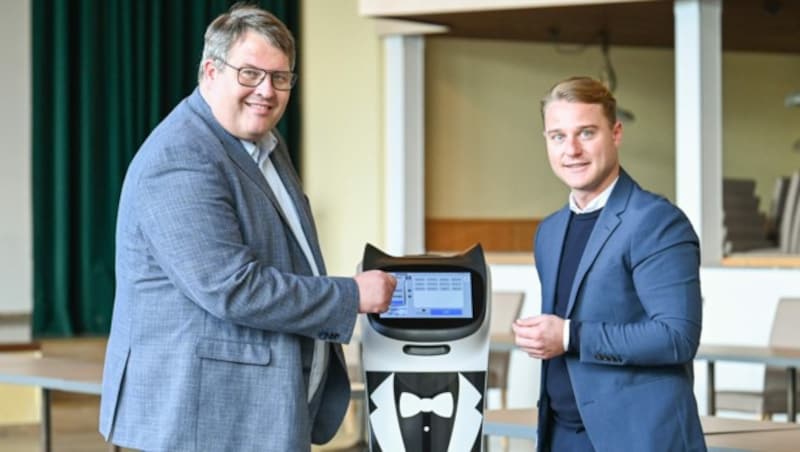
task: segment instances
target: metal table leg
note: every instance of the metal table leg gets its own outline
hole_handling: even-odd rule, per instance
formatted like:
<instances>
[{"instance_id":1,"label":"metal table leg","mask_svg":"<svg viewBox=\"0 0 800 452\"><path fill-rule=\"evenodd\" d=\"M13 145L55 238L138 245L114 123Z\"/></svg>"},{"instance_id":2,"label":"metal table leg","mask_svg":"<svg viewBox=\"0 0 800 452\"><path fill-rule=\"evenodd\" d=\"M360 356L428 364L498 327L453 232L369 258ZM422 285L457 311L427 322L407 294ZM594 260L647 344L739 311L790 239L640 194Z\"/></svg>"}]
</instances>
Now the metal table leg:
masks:
<instances>
[{"instance_id":1,"label":"metal table leg","mask_svg":"<svg viewBox=\"0 0 800 452\"><path fill-rule=\"evenodd\" d=\"M712 416L716 415L715 388L715 362L711 360L707 360L707 407L708 415Z\"/></svg>"},{"instance_id":2,"label":"metal table leg","mask_svg":"<svg viewBox=\"0 0 800 452\"><path fill-rule=\"evenodd\" d=\"M52 448L51 437L51 414L50 410L51 406L51 395L50 390L46 388L42 388L41 415L41 436L42 450L45 452L51 452Z\"/></svg>"},{"instance_id":3,"label":"metal table leg","mask_svg":"<svg viewBox=\"0 0 800 452\"><path fill-rule=\"evenodd\" d=\"M796 396L797 392L796 383L796 367L787 367L787 417L789 422L796 422L796 402L797 404Z\"/></svg>"}]
</instances>

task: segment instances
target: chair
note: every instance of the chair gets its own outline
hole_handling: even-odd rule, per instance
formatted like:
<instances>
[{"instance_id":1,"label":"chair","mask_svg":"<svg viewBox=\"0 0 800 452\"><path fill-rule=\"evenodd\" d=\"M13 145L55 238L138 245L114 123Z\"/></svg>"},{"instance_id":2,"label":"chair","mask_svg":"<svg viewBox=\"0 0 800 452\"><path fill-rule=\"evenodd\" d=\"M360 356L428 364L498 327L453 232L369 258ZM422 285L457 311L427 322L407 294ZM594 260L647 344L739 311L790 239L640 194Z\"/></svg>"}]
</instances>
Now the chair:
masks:
<instances>
[{"instance_id":1,"label":"chair","mask_svg":"<svg viewBox=\"0 0 800 452\"><path fill-rule=\"evenodd\" d=\"M776 178L770 203L769 212L767 216L767 238L777 244L779 240L780 232L780 226L783 218L789 185L789 177L784 176L780 176Z\"/></svg>"},{"instance_id":2,"label":"chair","mask_svg":"<svg viewBox=\"0 0 800 452\"><path fill-rule=\"evenodd\" d=\"M760 415L763 420L771 419L774 413L787 413L786 378L786 368L767 366L765 370L764 385L764 391L731 391L721 390L716 392L716 402L717 410L724 410L755 413ZM800 321L800 298L781 298L776 309L769 342L770 347L779 347L796 348L800 347L800 330L797 326Z\"/></svg>"},{"instance_id":3,"label":"chair","mask_svg":"<svg viewBox=\"0 0 800 452\"><path fill-rule=\"evenodd\" d=\"M724 178L723 183L723 224L725 231L723 246L726 254L773 247L774 243L768 240L766 230L767 220L764 214L759 211L759 199L756 195L756 181L752 179L740 179Z\"/></svg>"},{"instance_id":4,"label":"chair","mask_svg":"<svg viewBox=\"0 0 800 452\"><path fill-rule=\"evenodd\" d=\"M505 292L500 291L492 293L491 308L490 334L506 334L512 332L511 325L519 316L525 296L525 292ZM500 389L501 397L501 408L507 408L507 386L510 357L510 351L490 351L489 360L487 389L495 388Z\"/></svg>"},{"instance_id":5,"label":"chair","mask_svg":"<svg viewBox=\"0 0 800 452\"><path fill-rule=\"evenodd\" d=\"M796 190L795 195L796 196L793 213L792 227L790 233L788 252L792 254L800 254L800 171L796 171L791 178L795 181L795 186Z\"/></svg>"},{"instance_id":6,"label":"chair","mask_svg":"<svg viewBox=\"0 0 800 452\"><path fill-rule=\"evenodd\" d=\"M791 175L785 200L783 213L780 225L779 238L779 245L783 253L792 253L793 245L792 240L794 223L798 215L798 200L800 200L800 171L796 171Z\"/></svg>"}]
</instances>

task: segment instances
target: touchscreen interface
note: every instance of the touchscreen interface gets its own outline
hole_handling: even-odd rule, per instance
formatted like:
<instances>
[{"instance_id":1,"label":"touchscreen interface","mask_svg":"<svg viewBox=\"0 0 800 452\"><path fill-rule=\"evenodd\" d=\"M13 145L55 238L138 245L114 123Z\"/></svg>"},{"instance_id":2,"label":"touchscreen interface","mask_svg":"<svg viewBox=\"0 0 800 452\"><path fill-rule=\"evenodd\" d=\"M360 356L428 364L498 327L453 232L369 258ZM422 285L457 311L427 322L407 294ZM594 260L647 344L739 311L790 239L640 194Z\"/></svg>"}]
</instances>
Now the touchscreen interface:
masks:
<instances>
[{"instance_id":1,"label":"touchscreen interface","mask_svg":"<svg viewBox=\"0 0 800 452\"><path fill-rule=\"evenodd\" d=\"M406 318L425 319L444 319L473 318L471 273L467 272L391 272L397 279L397 285L392 297L390 309L379 317L398 319Z\"/></svg>"}]
</instances>

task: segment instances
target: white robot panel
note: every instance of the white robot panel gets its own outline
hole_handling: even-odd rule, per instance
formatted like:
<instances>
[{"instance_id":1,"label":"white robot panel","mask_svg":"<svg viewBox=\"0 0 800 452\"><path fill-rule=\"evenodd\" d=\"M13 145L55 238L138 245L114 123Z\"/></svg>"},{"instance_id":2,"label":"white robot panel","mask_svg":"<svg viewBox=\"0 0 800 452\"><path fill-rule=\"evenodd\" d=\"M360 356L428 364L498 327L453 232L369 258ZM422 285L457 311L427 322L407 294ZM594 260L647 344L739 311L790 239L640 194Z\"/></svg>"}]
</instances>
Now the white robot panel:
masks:
<instances>
[{"instance_id":1,"label":"white robot panel","mask_svg":"<svg viewBox=\"0 0 800 452\"><path fill-rule=\"evenodd\" d=\"M362 321L362 360L365 376L367 404L369 410L370 450L374 452L480 452L482 444L482 427L489 349L489 306L490 280L482 250L479 245L458 256L420 256L392 257L367 244L362 263L363 270L380 269L392 273L399 279L389 311L380 315L367 315Z\"/></svg>"}]
</instances>

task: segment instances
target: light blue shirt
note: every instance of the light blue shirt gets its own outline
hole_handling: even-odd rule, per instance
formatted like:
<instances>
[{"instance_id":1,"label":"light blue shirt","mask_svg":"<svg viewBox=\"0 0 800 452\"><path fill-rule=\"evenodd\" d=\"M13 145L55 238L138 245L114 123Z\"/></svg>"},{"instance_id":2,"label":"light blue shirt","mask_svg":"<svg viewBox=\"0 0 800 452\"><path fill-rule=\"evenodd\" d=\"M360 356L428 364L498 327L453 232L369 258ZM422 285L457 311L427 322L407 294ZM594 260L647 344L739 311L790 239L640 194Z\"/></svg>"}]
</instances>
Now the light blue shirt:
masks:
<instances>
[{"instance_id":1,"label":"light blue shirt","mask_svg":"<svg viewBox=\"0 0 800 452\"><path fill-rule=\"evenodd\" d=\"M258 165L265 177L267 182L277 199L281 209L288 221L291 229L299 244L315 276L319 276L320 274L306 237L303 231L296 208L283 183L274 165L269 157L278 144L277 138L270 132L258 146L251 141L240 140L245 149ZM308 400L311 400L319 387L320 383L328 362L328 348L326 342L319 340L315 340L309 383Z\"/></svg>"}]
</instances>

